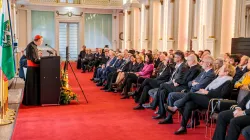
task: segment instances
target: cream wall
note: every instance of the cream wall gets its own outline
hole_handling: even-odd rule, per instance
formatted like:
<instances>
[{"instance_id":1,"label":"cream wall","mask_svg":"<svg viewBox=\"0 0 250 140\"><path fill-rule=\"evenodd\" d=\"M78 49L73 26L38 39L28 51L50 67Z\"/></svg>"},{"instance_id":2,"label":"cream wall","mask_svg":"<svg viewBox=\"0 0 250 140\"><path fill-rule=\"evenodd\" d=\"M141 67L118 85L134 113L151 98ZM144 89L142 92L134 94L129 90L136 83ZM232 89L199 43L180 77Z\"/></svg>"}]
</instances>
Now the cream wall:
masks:
<instances>
[{"instance_id":1,"label":"cream wall","mask_svg":"<svg viewBox=\"0 0 250 140\"><path fill-rule=\"evenodd\" d=\"M112 33L112 43L113 49L119 48L120 47L119 38L120 26L119 22L123 20L119 14L120 10L100 9L91 9L75 8L71 8L71 11L75 14L79 14L83 11L83 15L81 17L77 16L70 17L66 16L58 16L55 12L55 28L56 26L55 30L55 48L58 52L59 48L59 31L58 26L59 28L59 22L77 22L79 25L79 43L78 52L80 51L81 47L84 43L84 14L87 13L108 14L112 14L112 26L113 24ZM31 10L44 11L58 11L61 13L65 13L68 11L68 7L64 8L65 7L59 7L39 6L28 6L20 7L19 5L17 13L17 32L18 44L19 48L25 48L30 41L32 41L31 30L32 30L31 25ZM116 16L116 19L113 18Z\"/></svg>"},{"instance_id":2,"label":"cream wall","mask_svg":"<svg viewBox=\"0 0 250 140\"><path fill-rule=\"evenodd\" d=\"M21 49L27 48L26 47L28 43L27 34L27 11L25 10L18 10L17 13L17 31L18 47Z\"/></svg>"},{"instance_id":3,"label":"cream wall","mask_svg":"<svg viewBox=\"0 0 250 140\"><path fill-rule=\"evenodd\" d=\"M143 49L157 50L179 49L184 51L190 48L190 43L192 40L192 46L195 51L206 49L210 49L212 51L212 55L218 56L226 52L230 52L231 44L231 37L250 37L250 11L246 9L246 5L250 5L250 0L240 0L149 0L133 0L131 1L124 1L123 10L118 9L114 10L110 9L90 9L76 8L78 12L82 11L85 13L90 12L105 13L109 13L113 15L113 33L112 43L115 50L116 48L123 49L128 49L132 48L140 50ZM25 46L31 38L30 34L29 15L31 9L46 10L53 10L51 11L59 10L64 11L63 7L55 7L51 8L41 7L40 8L30 6L23 8L18 7L17 21L19 24L17 27L17 33L19 40L19 46ZM71 20L76 20L80 22L83 29L85 20L79 19L57 18L57 19L70 21ZM80 33L81 43L84 43L84 34ZM123 32L122 38L124 39L123 41L119 39L119 35ZM23 36L20 36L20 32L22 32ZM245 19L245 15L247 15L246 21Z\"/></svg>"}]
</instances>

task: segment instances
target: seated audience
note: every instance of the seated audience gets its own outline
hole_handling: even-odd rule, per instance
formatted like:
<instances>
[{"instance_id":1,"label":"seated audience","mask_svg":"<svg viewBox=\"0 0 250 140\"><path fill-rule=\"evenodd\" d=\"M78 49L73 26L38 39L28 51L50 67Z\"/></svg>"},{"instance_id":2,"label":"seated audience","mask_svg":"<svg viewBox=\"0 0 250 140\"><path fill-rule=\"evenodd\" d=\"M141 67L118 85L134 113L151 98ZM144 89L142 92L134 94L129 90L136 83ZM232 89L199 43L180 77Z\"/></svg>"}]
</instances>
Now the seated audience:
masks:
<instances>
[{"instance_id":1,"label":"seated audience","mask_svg":"<svg viewBox=\"0 0 250 140\"><path fill-rule=\"evenodd\" d=\"M158 90L156 95L152 103L148 104L148 106L143 106L147 108L153 108L151 109L155 110L159 103L159 98L160 92L164 92L165 94L165 89L169 88L169 90L174 87L177 86L184 81L184 76L188 69L187 65L184 62L184 53L180 51L176 51L174 55L174 62L176 63L175 65L175 69L171 75L171 77L169 81L161 84L159 89ZM166 95L167 96L168 92Z\"/></svg>"},{"instance_id":2,"label":"seated audience","mask_svg":"<svg viewBox=\"0 0 250 140\"><path fill-rule=\"evenodd\" d=\"M169 80L171 76L173 71L174 71L173 60L172 60L168 57L166 57L164 61L164 68L159 74L156 78L149 78L145 80L144 81L140 87L134 92L130 93L133 96L135 96L135 101L137 102L139 99L139 103L135 108L134 106L134 110L138 110L143 109L145 108L141 105L149 101L148 91L151 89L156 88L157 88L163 83L169 81Z\"/></svg>"},{"instance_id":3,"label":"seated audience","mask_svg":"<svg viewBox=\"0 0 250 140\"><path fill-rule=\"evenodd\" d=\"M154 57L153 65L154 63L154 68L157 68L158 66L161 62L160 57L158 53L156 53L152 56Z\"/></svg>"},{"instance_id":4,"label":"seated audience","mask_svg":"<svg viewBox=\"0 0 250 140\"><path fill-rule=\"evenodd\" d=\"M82 47L82 51L81 49L79 56L78 54L77 67L77 69L81 69L82 67L82 59L85 58L86 51L86 47L84 44Z\"/></svg>"},{"instance_id":5,"label":"seated audience","mask_svg":"<svg viewBox=\"0 0 250 140\"><path fill-rule=\"evenodd\" d=\"M172 92L180 92L184 90L188 90L188 84L191 80L192 81L200 74L201 70L200 66L198 63L198 61L196 55L189 55L187 58L187 63L189 68L188 69L185 73L182 80L180 81L179 79L175 79L174 84L165 84L165 83L161 85L158 91L157 96L159 97L158 104L159 108L158 109L158 115L154 117L153 118L153 119L166 118L166 111L164 105L166 102L166 98L167 98L169 93Z\"/></svg>"},{"instance_id":6,"label":"seated audience","mask_svg":"<svg viewBox=\"0 0 250 140\"><path fill-rule=\"evenodd\" d=\"M117 70L110 73L108 75L107 81L104 87L102 88L101 89L101 90L105 90L106 92L110 92L114 91L113 87L112 86L112 82L113 84L116 80L119 74L124 72L128 71L129 67L129 66L133 61L134 63L132 64L137 64L136 62L135 55L131 55L130 58L128 53L126 54L125 54L123 63L120 65L121 66L117 68Z\"/></svg>"},{"instance_id":7,"label":"seated audience","mask_svg":"<svg viewBox=\"0 0 250 140\"><path fill-rule=\"evenodd\" d=\"M111 84L114 86L112 87L118 87L115 91L115 92L124 90L122 88L123 83L122 85L122 83L126 75L128 75L130 73L134 73L138 72L142 70L144 66L143 59L143 57L139 55L137 56L132 55L131 62L130 64L129 62L127 69L123 70L125 71L119 72L119 73L116 79L115 83ZM136 58L134 61L133 58L136 57ZM121 85L120 86L120 87L117 86Z\"/></svg>"},{"instance_id":8,"label":"seated audience","mask_svg":"<svg viewBox=\"0 0 250 140\"><path fill-rule=\"evenodd\" d=\"M206 56L205 56L201 62L202 62L201 65L204 71L199 74L196 78L188 83L188 88L189 92L196 92L200 90L201 89L203 89L215 79L215 74L213 68L213 61L214 61L212 57L208 55ZM174 102L180 99L181 99L187 95L187 93L185 92L170 92L167 99L167 105L172 107L174 106ZM170 113L168 113L168 116L163 120L158 123L160 124L172 124L173 122L172 114ZM196 125L200 124L199 123L197 119L196 121ZM193 125L192 122L191 125Z\"/></svg>"},{"instance_id":9,"label":"seated audience","mask_svg":"<svg viewBox=\"0 0 250 140\"><path fill-rule=\"evenodd\" d=\"M157 77L160 72L165 68L164 62L167 56L167 54L168 53L164 52L160 54L159 58L160 62L157 67L156 66L153 72L151 77L155 78L156 77ZM154 65L155 67L155 63L154 61Z\"/></svg>"},{"instance_id":10,"label":"seated audience","mask_svg":"<svg viewBox=\"0 0 250 140\"><path fill-rule=\"evenodd\" d=\"M248 71L247 66L249 57L245 55L244 54L241 58L239 66L243 72L244 73L246 73Z\"/></svg>"},{"instance_id":11,"label":"seated audience","mask_svg":"<svg viewBox=\"0 0 250 140\"><path fill-rule=\"evenodd\" d=\"M82 60L82 73L85 73L87 69L87 71L90 71L91 67L92 67L94 58L94 54L91 53L91 49L86 49L86 53L84 58Z\"/></svg>"},{"instance_id":12,"label":"seated audience","mask_svg":"<svg viewBox=\"0 0 250 140\"><path fill-rule=\"evenodd\" d=\"M235 69L232 65L228 64L224 64L220 70L218 77L214 80L204 89L200 89L199 91L192 93L193 92L188 93L185 97L179 100L174 102L174 107L168 106L166 108L168 112L173 114L174 113L178 110L182 113L182 117L181 126L175 133L176 135L188 133L186 127L189 120L191 116L193 110L202 108L203 109L207 109L210 99L214 98L218 98L227 99L230 95L232 88L230 88L231 86L231 82L233 79L234 74L235 76Z\"/></svg>"},{"instance_id":13,"label":"seated audience","mask_svg":"<svg viewBox=\"0 0 250 140\"><path fill-rule=\"evenodd\" d=\"M104 73L106 69L106 67L111 66L115 63L116 59L115 52L111 50L110 49L108 53L109 59L106 64L102 64L102 66L101 67L97 69L97 73L96 77L95 82L103 82L102 76Z\"/></svg>"},{"instance_id":14,"label":"seated audience","mask_svg":"<svg viewBox=\"0 0 250 140\"><path fill-rule=\"evenodd\" d=\"M238 107L235 107L235 110L230 110L224 111L219 113L216 125L216 128L214 132L213 139L214 140L237 140L242 130L246 127L250 125L250 94L248 94L238 105ZM244 136L245 134L249 139L249 126L246 134L246 129L242 132ZM227 130L227 134L226 132Z\"/></svg>"},{"instance_id":15,"label":"seated audience","mask_svg":"<svg viewBox=\"0 0 250 140\"><path fill-rule=\"evenodd\" d=\"M109 73L110 74L112 72L113 72L120 68L120 67L123 63L124 62L123 57L123 56L120 52L117 56L117 58L115 62L111 65L107 66L104 72L104 73L101 78L102 80L101 79L97 85L98 86L102 86L107 79Z\"/></svg>"},{"instance_id":16,"label":"seated audience","mask_svg":"<svg viewBox=\"0 0 250 140\"><path fill-rule=\"evenodd\" d=\"M232 83L235 84L235 82L239 80L243 75L244 74L241 68L238 66L240 62L240 58L239 55L230 55L229 59L229 63L235 67L236 69L236 73L233 79Z\"/></svg>"},{"instance_id":17,"label":"seated audience","mask_svg":"<svg viewBox=\"0 0 250 140\"><path fill-rule=\"evenodd\" d=\"M141 71L133 73L127 73L124 80L123 84L121 88L123 89L123 97L120 99L125 99L129 98L128 93L129 92L132 85L132 83L142 83L146 78L150 78L151 75L153 71L154 66L153 65L153 59L152 54L146 54L144 67L143 68Z\"/></svg>"},{"instance_id":18,"label":"seated audience","mask_svg":"<svg viewBox=\"0 0 250 140\"><path fill-rule=\"evenodd\" d=\"M102 49L98 49L97 47L97 51L94 55L94 60L93 64L95 68L98 68L101 62L103 57L105 57L105 53L102 52Z\"/></svg>"},{"instance_id":19,"label":"seated audience","mask_svg":"<svg viewBox=\"0 0 250 140\"><path fill-rule=\"evenodd\" d=\"M109 59L109 51L105 51L107 52L104 52L104 55L103 53L100 57L99 55L100 63L99 61L99 66L94 69L94 71L92 79L90 79L91 81L98 82L97 80L99 79L99 72L97 75L98 70L98 68L100 72L100 68L104 68L105 66L105 65Z\"/></svg>"},{"instance_id":20,"label":"seated audience","mask_svg":"<svg viewBox=\"0 0 250 140\"><path fill-rule=\"evenodd\" d=\"M199 58L200 60L203 54L203 51L201 50L199 50L198 53Z\"/></svg>"},{"instance_id":21,"label":"seated audience","mask_svg":"<svg viewBox=\"0 0 250 140\"><path fill-rule=\"evenodd\" d=\"M219 73L220 68L223 66L223 59L219 58L217 58L216 60L215 58L214 67L214 71L217 76Z\"/></svg>"},{"instance_id":22,"label":"seated audience","mask_svg":"<svg viewBox=\"0 0 250 140\"><path fill-rule=\"evenodd\" d=\"M242 88L246 88L250 83L250 71L248 72L247 72L235 83L234 88L238 88L236 89ZM248 63L246 69L250 69L250 60L249 58Z\"/></svg>"}]
</instances>

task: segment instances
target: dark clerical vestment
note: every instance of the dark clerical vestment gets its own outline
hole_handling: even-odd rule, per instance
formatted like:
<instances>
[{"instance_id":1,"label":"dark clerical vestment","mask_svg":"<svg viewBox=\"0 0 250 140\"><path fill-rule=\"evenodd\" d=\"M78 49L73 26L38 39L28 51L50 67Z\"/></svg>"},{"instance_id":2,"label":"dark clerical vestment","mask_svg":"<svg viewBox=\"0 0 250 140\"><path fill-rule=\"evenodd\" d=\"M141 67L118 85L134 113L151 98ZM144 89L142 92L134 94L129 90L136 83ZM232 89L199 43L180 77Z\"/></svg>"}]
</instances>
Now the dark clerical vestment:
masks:
<instances>
[{"instance_id":1,"label":"dark clerical vestment","mask_svg":"<svg viewBox=\"0 0 250 140\"><path fill-rule=\"evenodd\" d=\"M27 67L27 72L25 84L23 100L22 103L25 105L40 105L40 66L39 68L40 59L38 55L38 51L37 46L34 42L32 42L28 44L26 49Z\"/></svg>"}]
</instances>

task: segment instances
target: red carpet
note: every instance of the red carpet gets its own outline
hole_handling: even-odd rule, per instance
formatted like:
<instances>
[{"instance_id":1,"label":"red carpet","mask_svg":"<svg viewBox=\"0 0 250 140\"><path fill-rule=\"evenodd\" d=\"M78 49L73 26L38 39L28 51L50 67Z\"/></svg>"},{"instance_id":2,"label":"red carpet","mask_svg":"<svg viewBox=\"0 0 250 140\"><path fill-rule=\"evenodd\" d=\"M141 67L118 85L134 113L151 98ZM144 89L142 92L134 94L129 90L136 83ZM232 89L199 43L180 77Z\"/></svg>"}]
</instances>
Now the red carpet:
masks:
<instances>
[{"instance_id":1,"label":"red carpet","mask_svg":"<svg viewBox=\"0 0 250 140\"><path fill-rule=\"evenodd\" d=\"M204 139L205 129L204 124L193 130L188 130L188 135L178 136L173 135L173 132L180 126L175 118L175 124L169 125L158 125L156 120L150 119L154 112L151 110L134 111L132 108L136 105L132 99L126 100L120 100L120 95L118 94L102 92L89 79L92 77L92 73L81 74L79 70L75 70L77 76L82 86L89 101L87 105L82 94L71 71L69 71L69 81L72 88L79 95L80 105L74 102L70 105L60 106L36 107L30 107L22 106L20 107L15 128L12 139L15 140L107 140L160 140L164 139L169 140L182 140L195 139L199 140Z\"/></svg>"}]
</instances>

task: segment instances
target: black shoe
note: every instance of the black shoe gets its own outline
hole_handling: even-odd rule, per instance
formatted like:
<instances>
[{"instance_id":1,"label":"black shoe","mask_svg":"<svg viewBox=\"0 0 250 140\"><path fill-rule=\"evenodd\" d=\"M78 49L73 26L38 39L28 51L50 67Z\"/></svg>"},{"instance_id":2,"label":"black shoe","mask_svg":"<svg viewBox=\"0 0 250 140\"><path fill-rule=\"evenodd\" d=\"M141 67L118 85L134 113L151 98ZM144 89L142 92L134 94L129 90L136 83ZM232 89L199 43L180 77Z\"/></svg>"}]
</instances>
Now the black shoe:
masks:
<instances>
[{"instance_id":1,"label":"black shoe","mask_svg":"<svg viewBox=\"0 0 250 140\"><path fill-rule=\"evenodd\" d=\"M162 115L156 115L158 116L153 116L152 119L161 119L167 117Z\"/></svg>"},{"instance_id":2,"label":"black shoe","mask_svg":"<svg viewBox=\"0 0 250 140\"><path fill-rule=\"evenodd\" d=\"M142 106L145 108L150 109L152 108L151 104L143 104Z\"/></svg>"},{"instance_id":3,"label":"black shoe","mask_svg":"<svg viewBox=\"0 0 250 140\"><path fill-rule=\"evenodd\" d=\"M102 86L104 84L100 82L95 85L97 86Z\"/></svg>"},{"instance_id":4,"label":"black shoe","mask_svg":"<svg viewBox=\"0 0 250 140\"><path fill-rule=\"evenodd\" d=\"M111 89L107 89L107 90L104 91L106 92L113 92L115 90Z\"/></svg>"},{"instance_id":5,"label":"black shoe","mask_svg":"<svg viewBox=\"0 0 250 140\"><path fill-rule=\"evenodd\" d=\"M99 90L106 90L108 89L104 87Z\"/></svg>"},{"instance_id":6,"label":"black shoe","mask_svg":"<svg viewBox=\"0 0 250 140\"><path fill-rule=\"evenodd\" d=\"M131 96L136 96L138 94L135 90L134 92L129 92L128 95Z\"/></svg>"},{"instance_id":7,"label":"black shoe","mask_svg":"<svg viewBox=\"0 0 250 140\"><path fill-rule=\"evenodd\" d=\"M93 79L89 79L92 81L94 81L94 78L91 78Z\"/></svg>"},{"instance_id":8,"label":"black shoe","mask_svg":"<svg viewBox=\"0 0 250 140\"><path fill-rule=\"evenodd\" d=\"M187 129L183 127L179 128L179 130L175 131L174 134L177 135L186 134L187 133Z\"/></svg>"},{"instance_id":9,"label":"black shoe","mask_svg":"<svg viewBox=\"0 0 250 140\"><path fill-rule=\"evenodd\" d=\"M140 98L141 97L137 96L132 97L134 98L135 103L139 103Z\"/></svg>"},{"instance_id":10,"label":"black shoe","mask_svg":"<svg viewBox=\"0 0 250 140\"><path fill-rule=\"evenodd\" d=\"M173 124L173 119L167 118L165 118L165 119L158 122L158 124Z\"/></svg>"},{"instance_id":11,"label":"black shoe","mask_svg":"<svg viewBox=\"0 0 250 140\"><path fill-rule=\"evenodd\" d=\"M169 107L166 107L166 111L171 114L173 114L171 115L175 114L178 109L176 111L172 111L167 108Z\"/></svg>"},{"instance_id":12,"label":"black shoe","mask_svg":"<svg viewBox=\"0 0 250 140\"><path fill-rule=\"evenodd\" d=\"M117 92L123 91L123 89L119 87L117 88L116 89Z\"/></svg>"},{"instance_id":13,"label":"black shoe","mask_svg":"<svg viewBox=\"0 0 250 140\"><path fill-rule=\"evenodd\" d=\"M187 125L186 128L194 128L194 124L193 121ZM195 123L195 127L200 125L200 122L198 121Z\"/></svg>"},{"instance_id":14,"label":"black shoe","mask_svg":"<svg viewBox=\"0 0 250 140\"><path fill-rule=\"evenodd\" d=\"M87 71L83 71L80 73L85 73Z\"/></svg>"},{"instance_id":15,"label":"black shoe","mask_svg":"<svg viewBox=\"0 0 250 140\"><path fill-rule=\"evenodd\" d=\"M144 106L143 108L142 105L141 106L140 104L132 109L137 110L144 110Z\"/></svg>"},{"instance_id":16,"label":"black shoe","mask_svg":"<svg viewBox=\"0 0 250 140\"><path fill-rule=\"evenodd\" d=\"M129 96L128 95L124 95L124 96L119 99L129 99Z\"/></svg>"}]
</instances>

